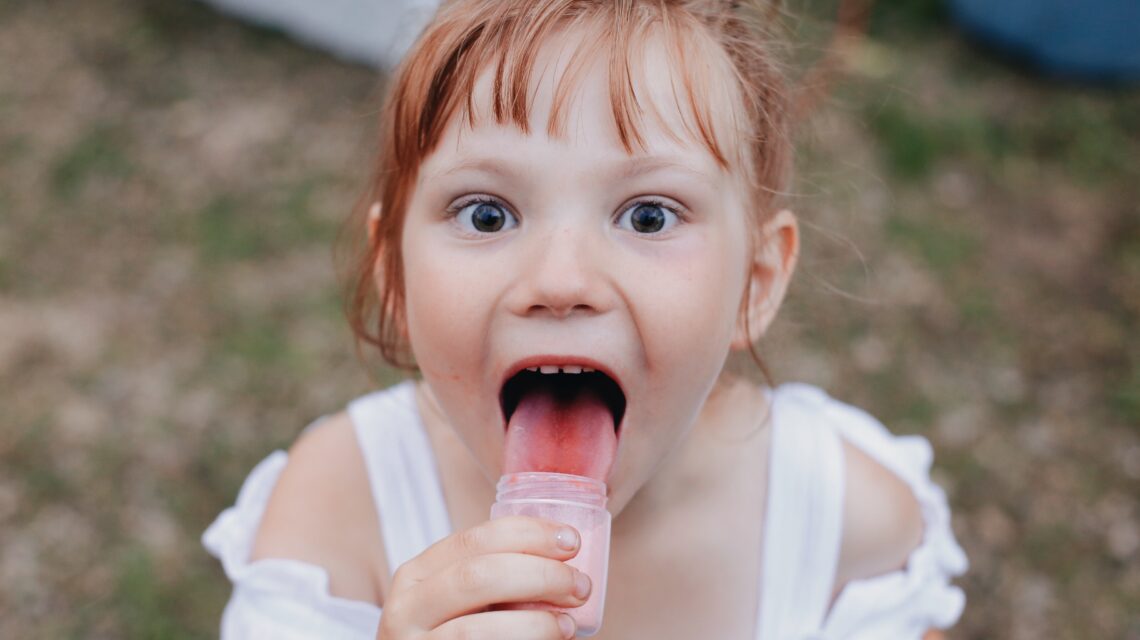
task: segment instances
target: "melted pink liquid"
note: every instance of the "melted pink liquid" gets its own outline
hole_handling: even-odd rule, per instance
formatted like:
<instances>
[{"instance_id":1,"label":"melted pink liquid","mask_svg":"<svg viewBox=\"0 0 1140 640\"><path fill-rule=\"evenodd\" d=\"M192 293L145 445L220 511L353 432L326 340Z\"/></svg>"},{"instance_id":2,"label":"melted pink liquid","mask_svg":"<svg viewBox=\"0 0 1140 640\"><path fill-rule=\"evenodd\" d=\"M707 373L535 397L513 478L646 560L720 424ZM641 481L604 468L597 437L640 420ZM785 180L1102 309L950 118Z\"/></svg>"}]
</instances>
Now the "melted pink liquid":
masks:
<instances>
[{"instance_id":1,"label":"melted pink liquid","mask_svg":"<svg viewBox=\"0 0 1140 640\"><path fill-rule=\"evenodd\" d=\"M574 608L562 608L540 603L525 603L507 606L502 608L538 608L563 611L572 617L577 625L577 637L593 636L601 627L605 598L610 536L610 516L603 510L590 510L574 505L568 505L552 502L519 502L495 503L492 508L491 517L495 518L513 515L520 515L543 518L567 524L577 529L581 537L581 547L578 554L565 563L587 574L591 578L592 590L588 599L582 606Z\"/></svg>"}]
</instances>

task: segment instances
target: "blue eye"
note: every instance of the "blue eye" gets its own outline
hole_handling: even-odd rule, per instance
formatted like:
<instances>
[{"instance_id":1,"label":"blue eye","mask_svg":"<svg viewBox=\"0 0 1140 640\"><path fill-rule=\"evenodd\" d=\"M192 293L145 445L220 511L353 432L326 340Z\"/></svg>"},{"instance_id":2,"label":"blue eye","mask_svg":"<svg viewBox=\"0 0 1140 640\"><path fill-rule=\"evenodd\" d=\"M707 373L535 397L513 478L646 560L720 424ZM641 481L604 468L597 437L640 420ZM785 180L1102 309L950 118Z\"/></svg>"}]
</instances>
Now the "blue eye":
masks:
<instances>
[{"instance_id":1,"label":"blue eye","mask_svg":"<svg viewBox=\"0 0 1140 640\"><path fill-rule=\"evenodd\" d=\"M650 200L637 202L625 210L618 219L618 226L642 234L658 234L671 228L679 222L677 211L664 203Z\"/></svg>"},{"instance_id":2,"label":"blue eye","mask_svg":"<svg viewBox=\"0 0 1140 640\"><path fill-rule=\"evenodd\" d=\"M461 205L454 213L455 219L465 230L477 234L493 234L513 228L518 224L517 218L501 204L494 200L484 198L471 201Z\"/></svg>"}]
</instances>

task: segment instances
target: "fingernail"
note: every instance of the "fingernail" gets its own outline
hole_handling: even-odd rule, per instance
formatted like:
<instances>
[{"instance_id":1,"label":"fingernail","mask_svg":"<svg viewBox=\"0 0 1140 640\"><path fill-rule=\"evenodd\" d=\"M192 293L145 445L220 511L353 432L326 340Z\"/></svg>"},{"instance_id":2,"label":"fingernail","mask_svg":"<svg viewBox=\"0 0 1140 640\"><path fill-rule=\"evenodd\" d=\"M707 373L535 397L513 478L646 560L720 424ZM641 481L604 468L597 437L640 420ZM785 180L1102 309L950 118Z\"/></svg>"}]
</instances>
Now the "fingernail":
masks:
<instances>
[{"instance_id":1,"label":"fingernail","mask_svg":"<svg viewBox=\"0 0 1140 640\"><path fill-rule=\"evenodd\" d=\"M558 620L558 624L564 638L571 638L576 631L576 627L575 623L571 617L564 613L562 613L557 616Z\"/></svg>"},{"instance_id":2,"label":"fingernail","mask_svg":"<svg viewBox=\"0 0 1140 640\"><path fill-rule=\"evenodd\" d=\"M580 542L578 533L572 527L562 527L555 536L557 545L564 550L571 551L577 549Z\"/></svg>"},{"instance_id":3,"label":"fingernail","mask_svg":"<svg viewBox=\"0 0 1140 640\"><path fill-rule=\"evenodd\" d=\"M589 578L584 572L576 571L575 577L574 594L577 598L584 600L589 596L591 589L591 582Z\"/></svg>"}]
</instances>

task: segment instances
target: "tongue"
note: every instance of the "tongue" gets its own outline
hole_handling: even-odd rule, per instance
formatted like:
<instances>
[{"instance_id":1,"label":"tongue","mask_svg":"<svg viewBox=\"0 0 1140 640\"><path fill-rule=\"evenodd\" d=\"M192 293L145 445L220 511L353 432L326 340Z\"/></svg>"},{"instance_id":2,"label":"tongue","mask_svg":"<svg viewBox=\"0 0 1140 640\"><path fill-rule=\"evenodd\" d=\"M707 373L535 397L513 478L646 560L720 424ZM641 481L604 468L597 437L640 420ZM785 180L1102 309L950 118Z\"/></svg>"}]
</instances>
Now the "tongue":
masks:
<instances>
[{"instance_id":1,"label":"tongue","mask_svg":"<svg viewBox=\"0 0 1140 640\"><path fill-rule=\"evenodd\" d=\"M608 407L588 384L568 391L556 388L552 376L548 377L552 380L540 382L522 396L509 422L506 435L504 473L532 471L556 472L589 477L605 482L615 457L617 444L613 417Z\"/></svg>"}]
</instances>

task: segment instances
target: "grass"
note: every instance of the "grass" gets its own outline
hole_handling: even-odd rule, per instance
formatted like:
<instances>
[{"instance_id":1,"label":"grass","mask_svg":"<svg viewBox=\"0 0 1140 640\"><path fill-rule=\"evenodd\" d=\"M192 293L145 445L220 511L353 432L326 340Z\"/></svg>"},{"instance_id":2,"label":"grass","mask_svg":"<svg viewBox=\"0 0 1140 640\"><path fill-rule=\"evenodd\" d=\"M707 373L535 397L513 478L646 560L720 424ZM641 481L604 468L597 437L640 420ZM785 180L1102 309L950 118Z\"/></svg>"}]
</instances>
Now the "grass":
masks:
<instances>
[{"instance_id":1,"label":"grass","mask_svg":"<svg viewBox=\"0 0 1140 640\"><path fill-rule=\"evenodd\" d=\"M1140 365L1140 358L1133 356L1131 366L1131 371L1127 373L1124 379L1118 383L1116 387L1112 389L1109 397L1110 405L1116 416L1122 423L1131 427L1140 433Z\"/></svg>"},{"instance_id":2,"label":"grass","mask_svg":"<svg viewBox=\"0 0 1140 640\"><path fill-rule=\"evenodd\" d=\"M1133 120L1134 116L1122 112L1135 110L1137 103L1117 105L1105 105L1102 100L1092 100L1082 95L1074 95L1058 101L1043 113L1043 117L1026 119L1021 131L1016 132L1019 138L1030 141L1027 150L1042 160L1058 160L1065 172L1081 179L1084 183L1094 186L1102 185L1121 175L1138 175L1134 154L1140 133Z\"/></svg>"},{"instance_id":3,"label":"grass","mask_svg":"<svg viewBox=\"0 0 1140 640\"><path fill-rule=\"evenodd\" d=\"M28 505L45 504L67 501L76 495L76 488L57 470L52 452L54 441L51 425L45 416L31 423L15 430L6 437L11 438L11 444L7 447L11 452L11 461L5 470L19 478Z\"/></svg>"},{"instance_id":4,"label":"grass","mask_svg":"<svg viewBox=\"0 0 1140 640\"><path fill-rule=\"evenodd\" d=\"M65 202L73 202L89 182L98 179L123 179L133 171L123 131L107 123L98 123L73 145L57 158L51 170L51 181L52 189L59 199Z\"/></svg>"},{"instance_id":5,"label":"grass","mask_svg":"<svg viewBox=\"0 0 1140 640\"><path fill-rule=\"evenodd\" d=\"M195 589L192 581L186 581L187 576L180 577L184 584L173 584L169 577L163 577L150 555L143 549L129 547L120 553L118 562L119 572L116 583L112 605L117 610L126 613L120 617L125 637L143 639L182 640L213 637L213 625L206 624L199 618L192 617L192 613L199 612L201 588Z\"/></svg>"},{"instance_id":6,"label":"grass","mask_svg":"<svg viewBox=\"0 0 1140 640\"><path fill-rule=\"evenodd\" d=\"M290 370L296 370L295 356L290 343L279 323L273 322L271 318L259 318L239 322L234 326L228 327L221 337L220 352L225 357L238 361L249 363L257 367L274 367L285 366Z\"/></svg>"},{"instance_id":7,"label":"grass","mask_svg":"<svg viewBox=\"0 0 1140 640\"><path fill-rule=\"evenodd\" d=\"M977 238L965 228L964 224L953 222L950 213L933 218L932 211L926 211L920 221L900 216L893 216L888 219L885 231L888 237L901 246L909 249L928 264L936 272L944 276L950 276L955 272L968 266L980 251L980 244Z\"/></svg>"},{"instance_id":8,"label":"grass","mask_svg":"<svg viewBox=\"0 0 1140 640\"><path fill-rule=\"evenodd\" d=\"M173 3L162 0L140 0L138 4L141 10L139 28L144 30L148 38L157 42L184 46L193 46L219 28L237 30L238 26L230 22L222 21L220 14L204 3ZM240 26L241 47L271 53L286 53L291 56L297 55L296 46L279 31L254 25Z\"/></svg>"},{"instance_id":9,"label":"grass","mask_svg":"<svg viewBox=\"0 0 1140 640\"><path fill-rule=\"evenodd\" d=\"M269 240L267 234L258 228L256 211L231 195L221 195L216 197L193 216L196 226L197 246L201 254L202 264L209 265L263 257L267 252Z\"/></svg>"},{"instance_id":10,"label":"grass","mask_svg":"<svg viewBox=\"0 0 1140 640\"><path fill-rule=\"evenodd\" d=\"M878 37L898 37L901 33L911 37L927 35L946 25L948 16L945 0L876 0L870 26L871 33Z\"/></svg>"},{"instance_id":11,"label":"grass","mask_svg":"<svg viewBox=\"0 0 1140 640\"><path fill-rule=\"evenodd\" d=\"M284 255L297 247L320 243L330 246L336 231L336 224L318 217L311 207L312 196L324 184L319 178L309 178L295 184L285 184L279 193L269 196L241 193L228 193L217 195L189 218L195 228L194 233L203 266L223 266L232 263ZM180 227L176 226L173 232L180 235Z\"/></svg>"}]
</instances>

